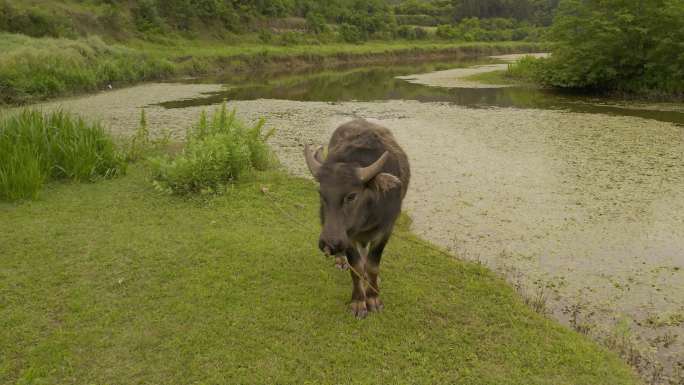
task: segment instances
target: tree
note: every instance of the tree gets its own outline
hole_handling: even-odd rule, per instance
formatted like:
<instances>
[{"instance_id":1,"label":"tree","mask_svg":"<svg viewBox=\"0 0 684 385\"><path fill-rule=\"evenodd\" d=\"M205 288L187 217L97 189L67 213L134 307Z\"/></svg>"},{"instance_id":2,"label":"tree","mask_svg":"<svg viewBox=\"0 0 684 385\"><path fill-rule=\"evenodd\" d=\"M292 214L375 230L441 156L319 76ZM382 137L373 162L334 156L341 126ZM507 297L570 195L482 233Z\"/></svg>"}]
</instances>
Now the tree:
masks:
<instances>
[{"instance_id":1,"label":"tree","mask_svg":"<svg viewBox=\"0 0 684 385\"><path fill-rule=\"evenodd\" d=\"M543 81L554 86L605 89L617 89L631 91L646 89L674 92L684 92L684 4L679 0L562 0L551 31L552 40L556 41L552 57L546 63L540 76Z\"/></svg>"}]
</instances>

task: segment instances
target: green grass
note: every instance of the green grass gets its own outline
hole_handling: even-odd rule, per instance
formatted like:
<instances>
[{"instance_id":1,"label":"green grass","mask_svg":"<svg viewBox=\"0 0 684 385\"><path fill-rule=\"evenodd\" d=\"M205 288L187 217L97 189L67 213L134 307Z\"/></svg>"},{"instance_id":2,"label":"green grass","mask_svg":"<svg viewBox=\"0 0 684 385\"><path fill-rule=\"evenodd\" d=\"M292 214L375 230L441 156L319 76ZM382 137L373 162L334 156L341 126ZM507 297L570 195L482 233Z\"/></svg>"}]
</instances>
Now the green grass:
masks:
<instances>
[{"instance_id":1,"label":"green grass","mask_svg":"<svg viewBox=\"0 0 684 385\"><path fill-rule=\"evenodd\" d=\"M245 174L255 170L267 170L276 164L272 151L266 142L274 131L263 133L264 119L260 120L255 126L249 127L236 118L236 110L228 113L225 102L221 107L217 108L210 119L203 111L198 124L188 131L188 141L183 151L174 158L163 156L152 159L154 185L161 191L181 195L197 193L223 193L230 183L240 178Z\"/></svg>"},{"instance_id":2,"label":"green grass","mask_svg":"<svg viewBox=\"0 0 684 385\"><path fill-rule=\"evenodd\" d=\"M15 200L25 198L35 198L46 180L66 179L76 181L91 181L120 174L125 171L125 164L112 139L98 123L89 123L78 117L59 111L44 114L37 110L24 110L15 114L0 118L0 200Z\"/></svg>"},{"instance_id":3,"label":"green grass","mask_svg":"<svg viewBox=\"0 0 684 385\"><path fill-rule=\"evenodd\" d=\"M199 76L215 73L228 73L247 72L263 66L282 66L285 61L293 65L321 65L355 61L364 62L395 57L429 57L436 54L467 55L503 53L524 50L532 51L536 44L513 42L478 43L410 42L405 41L379 42L370 42L360 45L342 43L284 46L259 44L249 36L240 37L245 43L223 43L219 41L195 40L172 38L156 43L138 40L129 40L125 45L104 43L99 37L73 39L55 38L37 38L0 32L0 104L20 104L53 97L103 89L110 84L116 86L144 81L165 79L185 75Z\"/></svg>"},{"instance_id":4,"label":"green grass","mask_svg":"<svg viewBox=\"0 0 684 385\"><path fill-rule=\"evenodd\" d=\"M486 84L503 85L511 85L520 84L521 82L507 76L507 71L491 71L493 72L488 72L471 75L463 78L466 80L478 82Z\"/></svg>"},{"instance_id":5,"label":"green grass","mask_svg":"<svg viewBox=\"0 0 684 385\"><path fill-rule=\"evenodd\" d=\"M78 92L93 91L101 89L107 85L161 79L174 73L175 69L171 63L163 58L153 57L141 51L117 45L108 45L97 37L76 40L48 38L33 38L22 35L0 33L0 99L0 103L20 103Z\"/></svg>"},{"instance_id":6,"label":"green grass","mask_svg":"<svg viewBox=\"0 0 684 385\"><path fill-rule=\"evenodd\" d=\"M487 72L473 75L466 77L467 80L476 81L487 84L510 85L518 85L539 86L538 78L539 66L545 60L529 56L525 56L515 62L508 64L508 70Z\"/></svg>"},{"instance_id":7,"label":"green grass","mask_svg":"<svg viewBox=\"0 0 684 385\"><path fill-rule=\"evenodd\" d=\"M401 383L597 385L637 384L632 371L613 354L580 335L531 311L508 285L481 266L448 257L406 239L415 240L403 223L389 246L382 265L382 287L386 310L359 322L346 311L351 289L349 274L338 271L317 250L317 192L310 181L291 178L279 172L262 173L235 184L222 196L210 199L183 199L155 193L142 166L133 166L125 177L89 184L52 184L41 200L0 206L0 384L186 384L197 383L264 384ZM259 190L266 185L283 209L304 225L295 227Z\"/></svg>"}]
</instances>

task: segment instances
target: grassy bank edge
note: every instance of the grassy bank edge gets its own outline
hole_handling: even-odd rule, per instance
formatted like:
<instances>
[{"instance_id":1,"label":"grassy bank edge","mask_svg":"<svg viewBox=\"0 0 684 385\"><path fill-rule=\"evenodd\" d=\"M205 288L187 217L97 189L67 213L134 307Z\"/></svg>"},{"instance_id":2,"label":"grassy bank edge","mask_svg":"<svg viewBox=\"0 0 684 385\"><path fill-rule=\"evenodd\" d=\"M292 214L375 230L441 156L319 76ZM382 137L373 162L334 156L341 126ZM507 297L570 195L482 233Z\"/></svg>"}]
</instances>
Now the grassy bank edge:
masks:
<instances>
[{"instance_id":1,"label":"grassy bank edge","mask_svg":"<svg viewBox=\"0 0 684 385\"><path fill-rule=\"evenodd\" d=\"M0 56L0 105L26 104L62 96L69 96L106 89L110 86L119 87L147 81L164 81L187 77L198 77L212 75L228 76L262 70L273 71L290 68L331 67L347 64L371 64L392 61L442 59L537 51L541 45L537 43L514 42L474 43L415 42L370 42L360 45L346 44L282 46L258 45L226 46L214 42L186 41L170 46L132 41L127 46L109 45L96 38L74 40L42 38L38 39L4 33L3 37L10 37L4 46L5 53Z\"/></svg>"}]
</instances>

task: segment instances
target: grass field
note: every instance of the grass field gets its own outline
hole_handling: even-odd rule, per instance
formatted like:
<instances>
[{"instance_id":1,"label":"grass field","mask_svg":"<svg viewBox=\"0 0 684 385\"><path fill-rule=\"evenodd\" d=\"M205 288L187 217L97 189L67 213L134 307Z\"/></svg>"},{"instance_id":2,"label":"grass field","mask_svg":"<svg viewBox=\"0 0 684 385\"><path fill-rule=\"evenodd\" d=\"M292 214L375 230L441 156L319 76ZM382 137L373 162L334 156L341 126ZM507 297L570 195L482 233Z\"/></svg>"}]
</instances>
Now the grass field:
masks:
<instances>
[{"instance_id":1,"label":"grass field","mask_svg":"<svg viewBox=\"0 0 684 385\"><path fill-rule=\"evenodd\" d=\"M359 322L345 310L351 287L348 273L339 272L317 250L317 193L310 181L291 178L280 172L259 173L232 186L223 197L184 199L155 193L144 167L131 165L127 176L91 184L51 183L40 200L0 206L0 383L35 384L206 384L401 383L597 385L637 384L630 367L591 341L531 311L508 285L483 267L443 255L417 242L402 223L386 252L382 271L385 311ZM266 185L280 208L304 224L297 227L259 191Z\"/></svg>"},{"instance_id":2,"label":"grass field","mask_svg":"<svg viewBox=\"0 0 684 385\"><path fill-rule=\"evenodd\" d=\"M465 77L464 80L474 81L479 82L486 84L506 85L521 84L521 82L515 79L511 78L507 76L507 71L491 71L477 74Z\"/></svg>"}]
</instances>

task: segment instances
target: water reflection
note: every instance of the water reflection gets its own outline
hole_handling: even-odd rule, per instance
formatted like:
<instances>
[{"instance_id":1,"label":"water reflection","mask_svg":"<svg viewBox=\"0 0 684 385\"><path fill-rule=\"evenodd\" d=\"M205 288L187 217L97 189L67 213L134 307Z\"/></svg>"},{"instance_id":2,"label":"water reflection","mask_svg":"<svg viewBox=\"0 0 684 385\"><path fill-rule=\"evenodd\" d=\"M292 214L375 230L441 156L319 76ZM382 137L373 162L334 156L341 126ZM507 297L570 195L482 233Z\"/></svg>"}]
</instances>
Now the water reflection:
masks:
<instances>
[{"instance_id":1,"label":"water reflection","mask_svg":"<svg viewBox=\"0 0 684 385\"><path fill-rule=\"evenodd\" d=\"M159 104L167 108L180 108L215 104L225 100L281 99L285 100L335 102L354 101L414 100L422 102L439 102L452 103L473 108L502 107L556 109L578 112L640 117L673 123L684 124L684 108L660 110L652 105L642 109L639 105L597 98L589 95L560 93L556 91L524 87L470 89L431 87L407 82L395 77L409 74L427 72L486 63L492 60L484 58L433 63L391 64L381 66L315 71L295 74L287 73L275 75L271 73L253 73L244 78L225 81L228 90L209 94L200 98L167 102ZM213 81L217 79L203 79Z\"/></svg>"}]
</instances>

